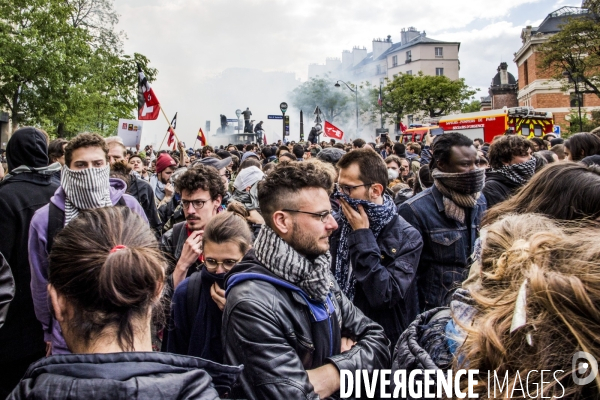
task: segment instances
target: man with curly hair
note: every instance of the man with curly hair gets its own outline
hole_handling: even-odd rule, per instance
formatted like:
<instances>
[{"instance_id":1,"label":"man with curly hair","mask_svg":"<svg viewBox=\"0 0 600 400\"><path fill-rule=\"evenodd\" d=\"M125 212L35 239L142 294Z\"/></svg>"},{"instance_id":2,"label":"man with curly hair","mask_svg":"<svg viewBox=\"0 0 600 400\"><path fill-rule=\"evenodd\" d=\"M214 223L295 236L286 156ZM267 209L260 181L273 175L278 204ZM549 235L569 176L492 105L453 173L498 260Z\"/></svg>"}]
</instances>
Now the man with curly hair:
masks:
<instances>
[{"instance_id":1,"label":"man with curly hair","mask_svg":"<svg viewBox=\"0 0 600 400\"><path fill-rule=\"evenodd\" d=\"M259 184L258 197L265 223L255 241L254 246L226 277L227 300L223 315L222 337L225 353L224 362L229 365L245 365L240 384L245 393L232 393L232 397L254 399L309 399L328 398L340 388L340 370L378 369L387 367L389 360L388 342L381 327L369 319L341 292L329 270L330 266L329 237L338 226L331 213L329 198L333 185L332 177L325 169L312 162L282 163Z\"/></svg>"},{"instance_id":2,"label":"man with curly hair","mask_svg":"<svg viewBox=\"0 0 600 400\"><path fill-rule=\"evenodd\" d=\"M175 185L176 192L181 194L181 200L185 221L175 224L172 229L164 233L161 239L161 248L166 255L170 263L169 273L169 282L174 288L187 277L199 269L203 261L203 256L201 250L202 236L206 225L214 215L216 215L220 207L222 198L226 193L226 188L217 170L213 167L200 164L189 169L177 178Z\"/></svg>"},{"instance_id":3,"label":"man with curly hair","mask_svg":"<svg viewBox=\"0 0 600 400\"><path fill-rule=\"evenodd\" d=\"M536 164L536 160L531 156L532 150L532 145L530 141L518 135L508 135L504 136L498 136L492 143L489 150L490 169L487 170L486 175L485 186L482 192L487 200L488 209L505 200L513 194L521 187L528 182L535 172Z\"/></svg>"},{"instance_id":4,"label":"man with curly hair","mask_svg":"<svg viewBox=\"0 0 600 400\"><path fill-rule=\"evenodd\" d=\"M65 148L65 163L62 168L61 183L48 204L38 209L31 220L28 243L31 275L31 290L36 317L41 322L44 332L44 337L49 354L64 354L69 352L57 320L53 318L48 300L48 259L55 235L65 226L78 216L81 211L110 206L127 206L139 215L144 221L148 221L143 209L134 197L126 194L127 186L122 179L110 178L109 151L106 142L100 135L91 133L81 133L71 140Z\"/></svg>"}]
</instances>

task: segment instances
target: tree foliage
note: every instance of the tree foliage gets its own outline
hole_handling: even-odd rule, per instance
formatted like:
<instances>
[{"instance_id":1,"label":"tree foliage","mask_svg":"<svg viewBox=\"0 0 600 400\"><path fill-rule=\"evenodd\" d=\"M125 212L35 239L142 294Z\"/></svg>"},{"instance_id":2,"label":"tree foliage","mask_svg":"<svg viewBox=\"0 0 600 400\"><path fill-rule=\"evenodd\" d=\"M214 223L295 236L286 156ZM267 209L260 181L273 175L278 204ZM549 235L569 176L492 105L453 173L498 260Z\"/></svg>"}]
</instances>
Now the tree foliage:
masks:
<instances>
[{"instance_id":1,"label":"tree foliage","mask_svg":"<svg viewBox=\"0 0 600 400\"><path fill-rule=\"evenodd\" d=\"M325 119L331 122L348 110L349 104L354 105L354 94L349 91L342 83L340 88L335 87L335 81L326 76L325 78L312 78L300 85L291 92L291 103L295 108L310 112L319 106L323 113Z\"/></svg>"},{"instance_id":2,"label":"tree foliage","mask_svg":"<svg viewBox=\"0 0 600 400\"><path fill-rule=\"evenodd\" d=\"M437 76L423 75L420 71L418 75L400 74L392 80L388 80L383 89L383 109L387 116L392 117L395 123L400 122L405 114L422 113L430 117L437 117L445 115L451 112L461 110L463 103L470 99L476 92L465 84L464 79L452 80L445 76Z\"/></svg>"},{"instance_id":3,"label":"tree foliage","mask_svg":"<svg viewBox=\"0 0 600 400\"><path fill-rule=\"evenodd\" d=\"M0 0L0 99L2 106L9 111L14 128L23 123L41 126L50 133L63 137L87 130L110 134L114 133L118 118L132 118L137 107L136 92L137 76L135 62L140 62L145 68L146 75L152 80L157 71L148 67L149 60L142 55L126 56L122 50L123 33L113 30L118 20L109 0Z\"/></svg>"},{"instance_id":4,"label":"tree foliage","mask_svg":"<svg viewBox=\"0 0 600 400\"><path fill-rule=\"evenodd\" d=\"M600 0L588 1L590 13L577 15L569 18L565 24L561 26L561 31L551 36L540 48L540 56L539 67L551 73L554 78L563 82L565 89L571 89L576 81L581 92L593 93L600 97L600 13ZM567 82L566 77L570 77L570 82Z\"/></svg>"}]
</instances>

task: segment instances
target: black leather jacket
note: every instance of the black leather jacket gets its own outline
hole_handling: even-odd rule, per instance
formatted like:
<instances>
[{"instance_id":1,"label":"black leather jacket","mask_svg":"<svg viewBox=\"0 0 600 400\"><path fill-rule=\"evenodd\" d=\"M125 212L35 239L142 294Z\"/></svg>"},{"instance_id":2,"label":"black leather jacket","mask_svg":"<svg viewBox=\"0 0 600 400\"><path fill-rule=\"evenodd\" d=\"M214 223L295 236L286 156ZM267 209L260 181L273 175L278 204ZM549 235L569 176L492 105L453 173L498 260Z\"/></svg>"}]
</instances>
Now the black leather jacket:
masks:
<instances>
[{"instance_id":1,"label":"black leather jacket","mask_svg":"<svg viewBox=\"0 0 600 400\"><path fill-rule=\"evenodd\" d=\"M189 399L212 400L228 396L230 389L243 367L227 366L197 358L166 353L150 352L125 352L127 353L57 355L41 359L30 366L23 379L7 398L11 400L22 399L121 399L125 400L148 399Z\"/></svg>"},{"instance_id":2,"label":"black leather jacket","mask_svg":"<svg viewBox=\"0 0 600 400\"><path fill-rule=\"evenodd\" d=\"M389 342L380 326L369 319L344 296L336 285L332 290L330 298L334 309L323 322L313 322L313 312L302 295L297 292L261 279L250 279L232 285L237 274L250 273L270 279L279 279L259 263L252 249L240 263L231 270L226 277L227 301L224 311L222 332L224 347L224 362L233 365L244 364L245 368L241 377L241 385L247 399L318 399L305 371L331 362L339 369L353 370L390 368ZM340 337L348 337L358 343L348 351L340 353Z\"/></svg>"}]
</instances>

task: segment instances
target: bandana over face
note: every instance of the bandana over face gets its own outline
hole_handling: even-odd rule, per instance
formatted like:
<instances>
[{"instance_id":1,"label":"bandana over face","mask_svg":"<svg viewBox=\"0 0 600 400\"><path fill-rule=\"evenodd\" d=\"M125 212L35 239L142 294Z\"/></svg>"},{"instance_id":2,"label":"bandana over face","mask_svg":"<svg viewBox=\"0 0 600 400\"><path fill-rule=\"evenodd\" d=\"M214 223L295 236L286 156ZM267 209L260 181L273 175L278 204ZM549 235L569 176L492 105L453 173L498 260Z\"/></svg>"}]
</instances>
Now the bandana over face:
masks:
<instances>
[{"instance_id":1,"label":"bandana over face","mask_svg":"<svg viewBox=\"0 0 600 400\"><path fill-rule=\"evenodd\" d=\"M525 183L531 179L535 172L535 168L537 163L535 158L532 157L530 160L520 163L509 165L505 165L498 169L492 169L493 172L496 172L501 174L513 182L521 185Z\"/></svg>"},{"instance_id":2,"label":"bandana over face","mask_svg":"<svg viewBox=\"0 0 600 400\"><path fill-rule=\"evenodd\" d=\"M65 204L65 226L78 215L81 210L93 209L103 207L112 206L112 202L110 198L110 185L109 178L110 166L98 168L90 168L82 170L71 170L65 165L63 168L61 178L61 185L66 195Z\"/></svg>"}]
</instances>

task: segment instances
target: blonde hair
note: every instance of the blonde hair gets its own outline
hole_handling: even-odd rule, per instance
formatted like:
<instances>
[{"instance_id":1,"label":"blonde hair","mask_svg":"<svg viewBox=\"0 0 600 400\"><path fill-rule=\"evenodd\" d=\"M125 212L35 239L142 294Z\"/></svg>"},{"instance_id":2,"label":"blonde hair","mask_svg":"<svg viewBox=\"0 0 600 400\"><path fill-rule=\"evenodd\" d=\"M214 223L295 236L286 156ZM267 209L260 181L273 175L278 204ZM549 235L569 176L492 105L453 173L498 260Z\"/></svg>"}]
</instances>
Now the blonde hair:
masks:
<instances>
[{"instance_id":1,"label":"blonde hair","mask_svg":"<svg viewBox=\"0 0 600 400\"><path fill-rule=\"evenodd\" d=\"M577 386L572 379L572 358L577 351L586 351L596 358L600 358L600 342L597 338L600 331L600 247L597 243L600 236L600 226L582 223L566 225L537 214L508 215L490 225L483 234L481 283L470 288L477 312L470 326L461 326L468 334L459 352L455 366L479 370L479 384L474 390L484 398L488 395L487 381L494 372L500 377L509 372L509 384L501 396L509 398L518 371L521 377L534 370L538 371L535 384L541 370L564 371L555 377L561 382L545 386L543 395L561 397L563 390L566 397L591 396L597 397L600 391L600 378L596 377L596 385ZM526 280L526 325L510 333L519 290ZM536 392L530 379L525 388L531 392Z\"/></svg>"}]
</instances>

